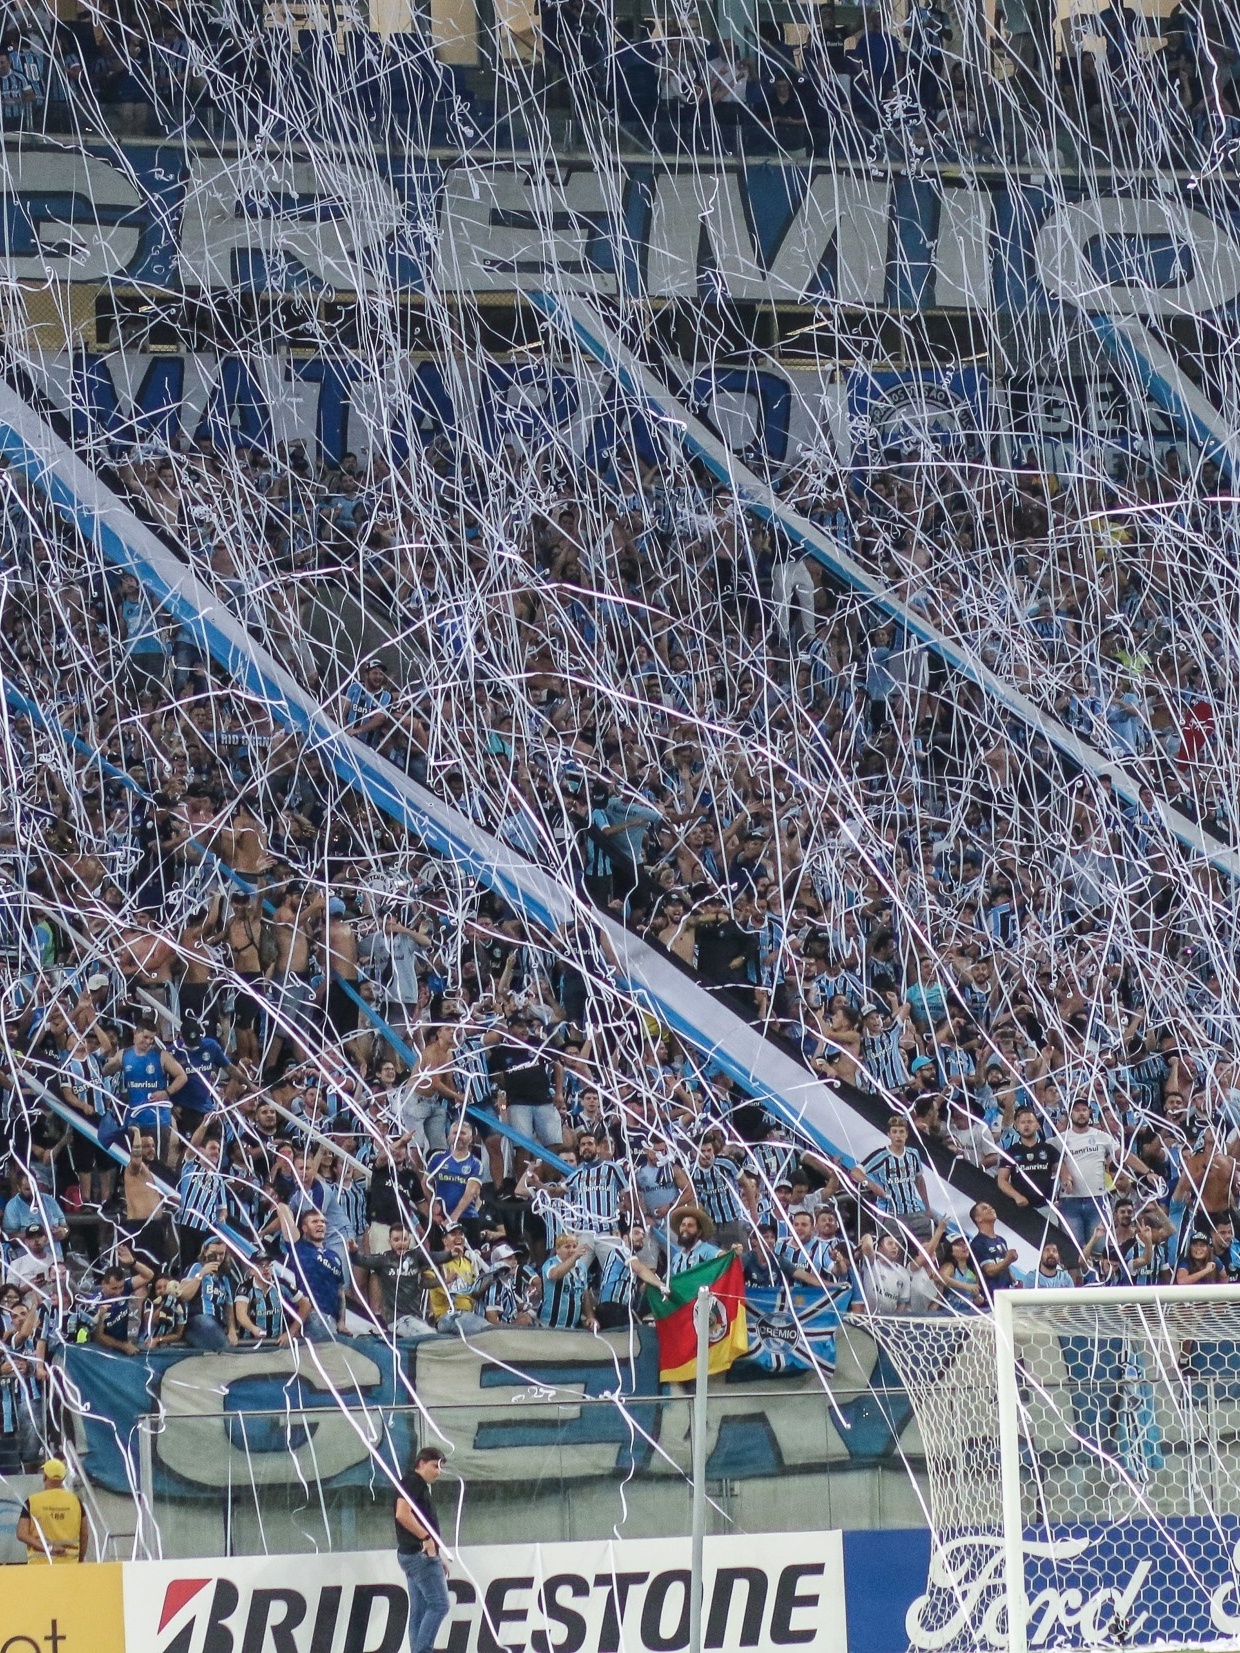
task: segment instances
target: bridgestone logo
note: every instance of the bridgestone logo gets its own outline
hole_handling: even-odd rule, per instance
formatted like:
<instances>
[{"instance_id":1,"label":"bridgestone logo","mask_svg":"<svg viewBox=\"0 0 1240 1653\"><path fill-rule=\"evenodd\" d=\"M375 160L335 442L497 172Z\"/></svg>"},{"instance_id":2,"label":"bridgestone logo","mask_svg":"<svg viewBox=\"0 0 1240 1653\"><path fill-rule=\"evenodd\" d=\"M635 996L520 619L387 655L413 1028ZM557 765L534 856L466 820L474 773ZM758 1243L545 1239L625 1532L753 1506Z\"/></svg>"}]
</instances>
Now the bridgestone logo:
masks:
<instances>
[{"instance_id":1,"label":"bridgestone logo","mask_svg":"<svg viewBox=\"0 0 1240 1653\"><path fill-rule=\"evenodd\" d=\"M445 1653L619 1653L621 1645L651 1653L674 1653L688 1646L690 1573L681 1568L588 1575L565 1571L538 1581L531 1575L492 1578L481 1592L467 1577L449 1579L454 1611L448 1625ZM166 1586L155 1653L403 1653L408 1611L406 1591L398 1584L327 1585L306 1590L287 1586L242 1589L228 1577L176 1579ZM720 1568L706 1580L703 1639L706 1649L796 1646L814 1642L818 1632L824 1563L798 1563L771 1574L759 1566Z\"/></svg>"}]
</instances>

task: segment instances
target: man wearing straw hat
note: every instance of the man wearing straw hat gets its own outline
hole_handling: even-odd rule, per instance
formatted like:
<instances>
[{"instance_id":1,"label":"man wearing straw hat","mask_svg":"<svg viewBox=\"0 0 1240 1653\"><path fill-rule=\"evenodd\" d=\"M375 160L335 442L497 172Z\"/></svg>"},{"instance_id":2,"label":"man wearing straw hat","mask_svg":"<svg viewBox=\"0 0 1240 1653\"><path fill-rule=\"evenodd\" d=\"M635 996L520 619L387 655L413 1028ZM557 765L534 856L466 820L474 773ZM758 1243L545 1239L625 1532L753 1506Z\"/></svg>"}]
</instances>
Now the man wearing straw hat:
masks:
<instances>
[{"instance_id":1,"label":"man wearing straw hat","mask_svg":"<svg viewBox=\"0 0 1240 1653\"><path fill-rule=\"evenodd\" d=\"M720 1248L713 1244L714 1223L707 1213L697 1206L686 1205L672 1211L667 1222L676 1237L677 1245L670 1253L669 1276L673 1276L720 1255ZM632 1256L629 1265L638 1278L666 1295L665 1283L661 1276L638 1256Z\"/></svg>"}]
</instances>

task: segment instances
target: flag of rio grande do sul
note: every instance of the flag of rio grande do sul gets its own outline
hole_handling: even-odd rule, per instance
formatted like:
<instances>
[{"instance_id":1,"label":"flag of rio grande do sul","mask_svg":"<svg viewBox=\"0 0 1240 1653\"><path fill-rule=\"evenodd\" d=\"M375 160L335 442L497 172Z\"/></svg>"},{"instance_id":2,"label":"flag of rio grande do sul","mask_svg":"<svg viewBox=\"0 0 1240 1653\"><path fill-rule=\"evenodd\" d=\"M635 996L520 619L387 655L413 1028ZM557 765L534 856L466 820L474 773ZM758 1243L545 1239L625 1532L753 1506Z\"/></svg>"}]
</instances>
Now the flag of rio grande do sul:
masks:
<instances>
[{"instance_id":1,"label":"flag of rio grande do sul","mask_svg":"<svg viewBox=\"0 0 1240 1653\"><path fill-rule=\"evenodd\" d=\"M746 1352L748 1339L745 1308L743 1271L738 1257L730 1250L718 1257L704 1261L672 1277L665 1295L653 1287L647 1287L647 1301L655 1318L659 1349L660 1381L667 1382L692 1381L695 1375L697 1339L693 1310L699 1289L704 1286L711 1288L708 1369L710 1373L724 1372Z\"/></svg>"}]
</instances>

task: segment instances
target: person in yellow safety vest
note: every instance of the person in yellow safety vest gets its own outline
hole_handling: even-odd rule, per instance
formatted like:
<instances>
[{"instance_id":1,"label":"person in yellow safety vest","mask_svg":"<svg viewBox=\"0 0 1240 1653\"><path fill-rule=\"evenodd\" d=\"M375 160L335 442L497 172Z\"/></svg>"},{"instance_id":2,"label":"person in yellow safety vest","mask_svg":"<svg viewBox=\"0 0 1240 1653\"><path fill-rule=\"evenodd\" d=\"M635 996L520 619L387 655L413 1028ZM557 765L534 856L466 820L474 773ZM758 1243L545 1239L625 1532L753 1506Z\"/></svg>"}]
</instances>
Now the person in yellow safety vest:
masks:
<instances>
[{"instance_id":1,"label":"person in yellow safety vest","mask_svg":"<svg viewBox=\"0 0 1240 1653\"><path fill-rule=\"evenodd\" d=\"M42 1465L43 1490L32 1495L23 1506L16 1529L17 1540L25 1546L29 1563L74 1564L85 1560L89 1542L89 1528L86 1514L78 1497L63 1485L68 1472L66 1465L58 1459L50 1459Z\"/></svg>"}]
</instances>

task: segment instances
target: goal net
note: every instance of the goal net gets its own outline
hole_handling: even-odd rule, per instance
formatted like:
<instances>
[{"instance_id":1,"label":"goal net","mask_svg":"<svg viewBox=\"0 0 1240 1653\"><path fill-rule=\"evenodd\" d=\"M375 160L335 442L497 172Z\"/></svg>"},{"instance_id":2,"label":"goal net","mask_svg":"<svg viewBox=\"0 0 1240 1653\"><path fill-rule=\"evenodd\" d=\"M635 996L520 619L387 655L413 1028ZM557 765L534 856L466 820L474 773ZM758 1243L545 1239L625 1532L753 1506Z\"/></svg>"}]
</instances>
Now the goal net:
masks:
<instances>
[{"instance_id":1,"label":"goal net","mask_svg":"<svg viewBox=\"0 0 1240 1653\"><path fill-rule=\"evenodd\" d=\"M875 1320L875 1332L897 1367L918 1419L926 1461L933 1543L927 1592L908 1609L907 1628L912 1648L944 1650L1104 1647L1165 1648L1240 1647L1240 1287L1197 1292L1156 1287L1001 1293L993 1317Z\"/></svg>"}]
</instances>

